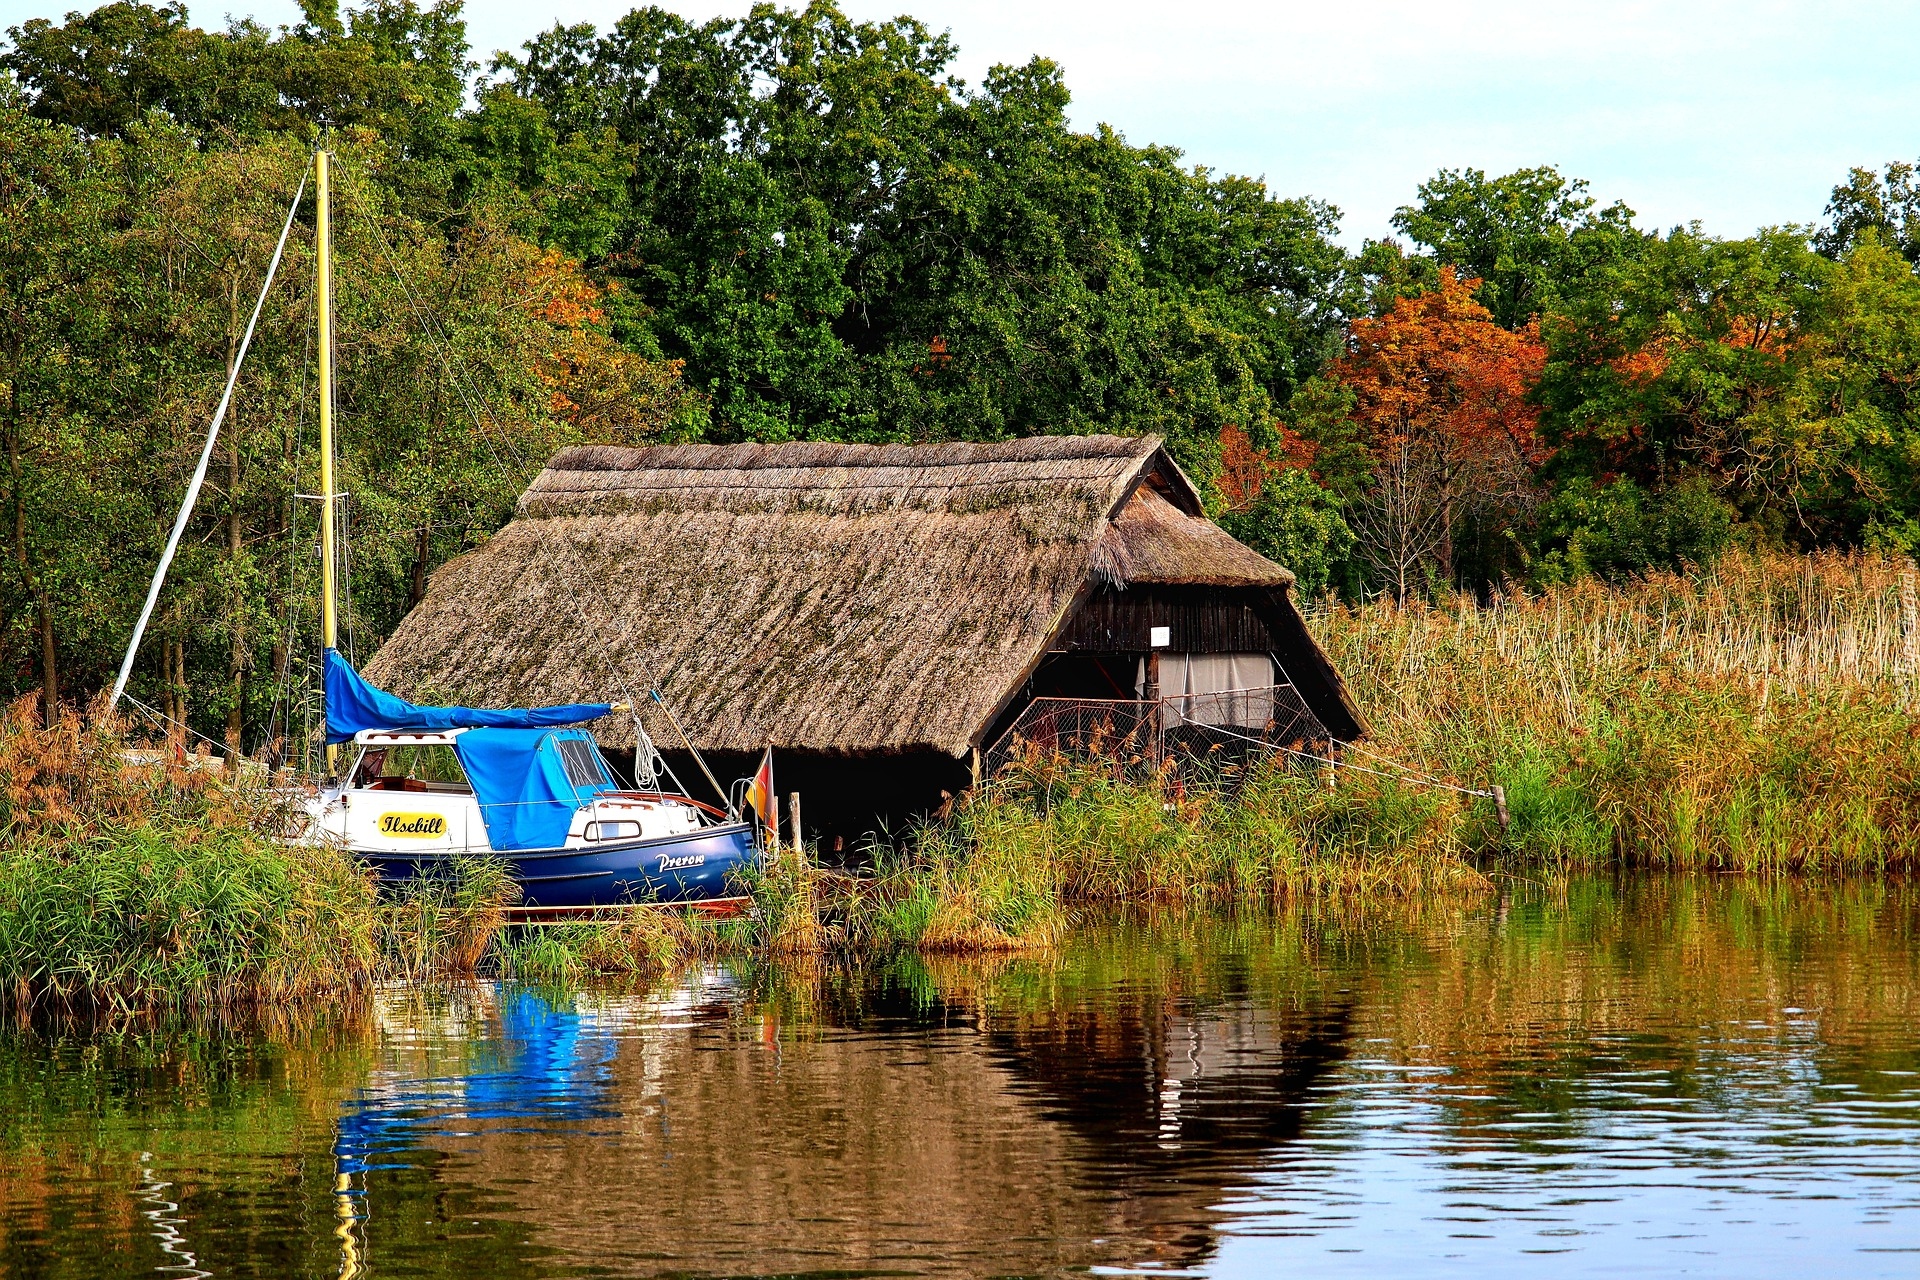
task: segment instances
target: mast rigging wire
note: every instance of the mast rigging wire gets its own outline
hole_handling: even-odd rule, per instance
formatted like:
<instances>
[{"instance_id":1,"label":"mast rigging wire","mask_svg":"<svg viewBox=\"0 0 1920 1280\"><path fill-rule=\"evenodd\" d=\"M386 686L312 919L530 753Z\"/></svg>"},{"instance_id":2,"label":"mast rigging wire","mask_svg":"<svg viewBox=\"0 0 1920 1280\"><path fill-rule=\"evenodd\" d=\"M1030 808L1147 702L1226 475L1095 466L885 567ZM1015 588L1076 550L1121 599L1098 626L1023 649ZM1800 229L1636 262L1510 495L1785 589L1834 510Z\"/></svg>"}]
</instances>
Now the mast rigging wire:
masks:
<instances>
[{"instance_id":1,"label":"mast rigging wire","mask_svg":"<svg viewBox=\"0 0 1920 1280\"><path fill-rule=\"evenodd\" d=\"M209 430L207 438L172 531L154 575L115 684L109 710L123 697L140 643L204 481L221 426L227 413L256 326L279 266L306 184L304 173L288 212L258 297Z\"/></svg>"}]
</instances>

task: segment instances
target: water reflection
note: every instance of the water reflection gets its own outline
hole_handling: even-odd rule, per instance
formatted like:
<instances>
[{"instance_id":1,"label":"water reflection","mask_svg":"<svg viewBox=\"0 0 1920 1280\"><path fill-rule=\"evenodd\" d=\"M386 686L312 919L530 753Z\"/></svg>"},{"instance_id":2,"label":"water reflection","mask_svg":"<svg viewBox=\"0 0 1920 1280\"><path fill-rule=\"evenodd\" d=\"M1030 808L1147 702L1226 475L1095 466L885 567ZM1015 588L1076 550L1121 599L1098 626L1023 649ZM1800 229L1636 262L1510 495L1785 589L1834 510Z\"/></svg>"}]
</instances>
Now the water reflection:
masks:
<instances>
[{"instance_id":1,"label":"water reflection","mask_svg":"<svg viewBox=\"0 0 1920 1280\"><path fill-rule=\"evenodd\" d=\"M435 1153L440 1173L507 1203L578 1264L642 1258L659 1271L794 1273L833 1270L1045 1271L1117 1257L1190 1262L1210 1253L1209 1206L1249 1157L1298 1132L1309 1085L1340 1057L1345 1009L1262 1010L1242 996L1195 1003L1150 986L1123 990L1069 1018L999 1012L899 966L887 971L803 975L797 989L755 990L710 973L672 1010L657 1002L599 997L590 1014L554 1007L528 991L503 995L502 1040L467 1077L401 1074L348 1105L341 1147ZM377 1265L384 1247L378 1221L369 1222L364 1251Z\"/></svg>"},{"instance_id":2,"label":"water reflection","mask_svg":"<svg viewBox=\"0 0 1920 1280\"><path fill-rule=\"evenodd\" d=\"M57 1028L0 1036L0 1275L434 1276L1193 1273L1662 1273L1907 1275L1920 1261L1920 912L1906 886L1602 880L1496 900L1090 924L1057 956L704 970L649 991L385 991L364 1013L315 1027L161 1029L116 1035Z\"/></svg>"},{"instance_id":3,"label":"water reflection","mask_svg":"<svg viewBox=\"0 0 1920 1280\"><path fill-rule=\"evenodd\" d=\"M391 1157L421 1148L431 1136L469 1137L482 1125L523 1121L540 1128L555 1122L614 1118L619 1109L605 1096L618 1041L594 1014L557 1006L546 996L525 990L467 992L476 1005L485 1005L457 1035L476 1049L452 1075L418 1076L401 1069L382 1070L343 1107L334 1153L337 1174L351 1176L375 1168L400 1167ZM402 1001L387 1004L387 1021L396 1041L410 1038L411 1026L401 1019L416 1011ZM436 1034L447 1036L449 1028L442 1024Z\"/></svg>"},{"instance_id":4,"label":"water reflection","mask_svg":"<svg viewBox=\"0 0 1920 1280\"><path fill-rule=\"evenodd\" d=\"M1071 1172L1105 1193L1110 1206L1104 1239L1124 1243L1132 1261L1191 1267L1212 1255L1219 1212L1213 1208L1223 1191L1241 1181L1262 1156L1300 1137L1317 1101L1315 1087L1349 1053L1352 1005L1341 997L1277 1013L1240 994L1203 1001L1168 998L1159 990L1122 988L1113 1000L1093 1007L1028 1015L986 1037L994 1060L1005 1067L1045 1120L1066 1125L1088 1145L1088 1157Z\"/></svg>"}]
</instances>

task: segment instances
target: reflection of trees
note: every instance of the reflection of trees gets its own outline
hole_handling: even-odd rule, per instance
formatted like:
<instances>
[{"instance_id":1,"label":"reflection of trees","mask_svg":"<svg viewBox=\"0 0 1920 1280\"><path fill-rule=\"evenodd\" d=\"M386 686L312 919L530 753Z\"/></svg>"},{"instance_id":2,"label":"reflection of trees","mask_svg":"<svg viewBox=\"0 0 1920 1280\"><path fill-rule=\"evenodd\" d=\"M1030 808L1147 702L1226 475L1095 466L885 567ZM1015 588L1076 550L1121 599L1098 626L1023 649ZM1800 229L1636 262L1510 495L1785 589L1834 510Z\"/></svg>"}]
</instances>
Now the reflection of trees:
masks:
<instances>
[{"instance_id":1,"label":"reflection of trees","mask_svg":"<svg viewBox=\"0 0 1920 1280\"><path fill-rule=\"evenodd\" d=\"M1254 974L1234 953L1250 939L1240 926L1214 919L1187 937L1204 945L1169 964L1154 950L1169 939L1167 933L1123 931L1118 953L1016 961L999 958L900 963L851 983L838 973L822 984L829 996L812 1006L819 1023L867 1033L963 1028L983 1044L983 1058L1008 1076L1002 1088L1029 1125L1042 1121L1072 1138L1053 1176L1100 1206L1100 1216L1082 1229L1108 1242L1105 1257L1192 1263L1212 1254L1216 1204L1223 1189L1248 1180L1272 1150L1296 1139L1312 1114L1309 1092L1346 1055L1352 1002L1309 978L1305 988L1276 989L1272 970ZM1068 968L1085 982L1031 981L1055 963ZM1110 964L1133 974L1134 982L1109 982L1101 975Z\"/></svg>"},{"instance_id":2,"label":"reflection of trees","mask_svg":"<svg viewBox=\"0 0 1920 1280\"><path fill-rule=\"evenodd\" d=\"M365 1007L307 1009L301 1018L272 1007L244 1020L166 1017L107 1027L66 1020L0 1032L0 1276L97 1276L105 1259L120 1259L132 1270L187 1266L171 1274L333 1274L333 1241L312 1239L298 1224L327 1220L332 1173L325 1154L341 1101L370 1070L373 1056Z\"/></svg>"},{"instance_id":3,"label":"reflection of trees","mask_svg":"<svg viewBox=\"0 0 1920 1280\"><path fill-rule=\"evenodd\" d=\"M1752 1103L1743 1093L1809 1067L1873 1092L1897 1083L1860 1065L1885 1052L1912 1066L1911 1038L1899 1029L1920 1025L1920 955L1913 940L1920 921L1920 894L1903 882L1858 880L1817 883L1645 875L1625 879L1578 881L1555 892L1516 893L1479 911L1439 912L1409 933L1419 957L1377 968L1356 1034L1382 1039L1391 1057L1410 1066L1445 1066L1449 1080L1443 1105L1466 1136L1519 1115L1556 1117L1571 1132L1608 1103L1592 1087L1613 1073L1660 1072L1670 1097L1709 1099L1730 1109ZM1515 1140L1504 1133L1482 1139L1505 1144Z\"/></svg>"}]
</instances>

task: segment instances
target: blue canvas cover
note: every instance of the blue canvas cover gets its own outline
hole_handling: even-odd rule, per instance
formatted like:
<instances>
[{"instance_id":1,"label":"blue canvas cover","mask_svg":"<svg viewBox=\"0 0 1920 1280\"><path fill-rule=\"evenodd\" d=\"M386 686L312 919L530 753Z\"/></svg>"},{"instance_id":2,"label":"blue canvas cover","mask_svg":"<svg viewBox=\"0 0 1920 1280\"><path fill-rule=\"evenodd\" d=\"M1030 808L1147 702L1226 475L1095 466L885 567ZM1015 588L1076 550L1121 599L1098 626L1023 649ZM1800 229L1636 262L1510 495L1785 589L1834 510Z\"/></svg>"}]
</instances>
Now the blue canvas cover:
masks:
<instances>
[{"instance_id":1,"label":"blue canvas cover","mask_svg":"<svg viewBox=\"0 0 1920 1280\"><path fill-rule=\"evenodd\" d=\"M568 738L592 743L591 735L583 729L493 728L472 728L455 739L455 750L479 803L491 847L496 851L552 849L564 846L570 821L580 805L592 795L614 788L596 751L592 755L601 780L578 788L569 779L558 744Z\"/></svg>"},{"instance_id":2,"label":"blue canvas cover","mask_svg":"<svg viewBox=\"0 0 1920 1280\"><path fill-rule=\"evenodd\" d=\"M419 706L370 685L333 649L326 649L324 679L328 744L348 743L358 731L372 729L429 732L458 728L541 728L577 724L606 716L612 710L609 704L573 704L535 709L487 710L457 706L441 707Z\"/></svg>"}]
</instances>

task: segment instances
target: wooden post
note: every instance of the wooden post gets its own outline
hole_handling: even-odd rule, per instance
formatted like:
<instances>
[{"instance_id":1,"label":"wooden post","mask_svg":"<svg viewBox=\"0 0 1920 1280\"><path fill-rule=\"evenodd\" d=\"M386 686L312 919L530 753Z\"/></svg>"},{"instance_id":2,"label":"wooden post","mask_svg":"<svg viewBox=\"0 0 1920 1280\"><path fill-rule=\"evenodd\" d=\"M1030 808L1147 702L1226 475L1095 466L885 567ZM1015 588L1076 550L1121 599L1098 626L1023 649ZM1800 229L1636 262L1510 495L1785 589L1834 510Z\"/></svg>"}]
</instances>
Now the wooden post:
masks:
<instances>
[{"instance_id":1,"label":"wooden post","mask_svg":"<svg viewBox=\"0 0 1920 1280\"><path fill-rule=\"evenodd\" d=\"M1908 685L1909 704L1920 690L1920 590L1916 586L1916 576L1914 562L1910 560L1908 566L1901 574L1901 598L1902 664Z\"/></svg>"},{"instance_id":2,"label":"wooden post","mask_svg":"<svg viewBox=\"0 0 1920 1280\"><path fill-rule=\"evenodd\" d=\"M1491 789L1496 806L1498 819L1503 833L1509 829L1511 822L1504 787L1496 783Z\"/></svg>"},{"instance_id":3,"label":"wooden post","mask_svg":"<svg viewBox=\"0 0 1920 1280\"><path fill-rule=\"evenodd\" d=\"M801 804L800 793L794 792L789 794L789 817L791 845L797 856L805 849L802 833Z\"/></svg>"},{"instance_id":4,"label":"wooden post","mask_svg":"<svg viewBox=\"0 0 1920 1280\"><path fill-rule=\"evenodd\" d=\"M1151 757L1156 771L1161 767L1164 754L1164 708L1161 698L1160 678L1161 658L1160 649L1150 649L1146 661L1145 678L1142 695L1149 705L1151 745Z\"/></svg>"}]
</instances>

